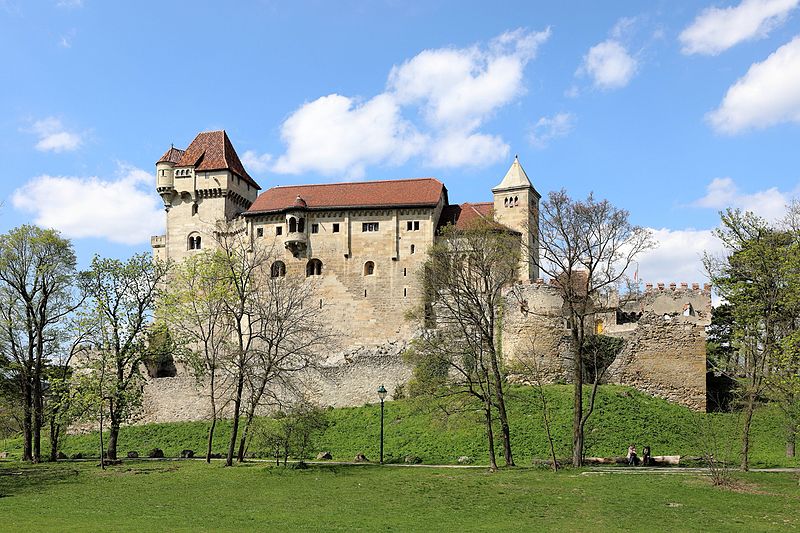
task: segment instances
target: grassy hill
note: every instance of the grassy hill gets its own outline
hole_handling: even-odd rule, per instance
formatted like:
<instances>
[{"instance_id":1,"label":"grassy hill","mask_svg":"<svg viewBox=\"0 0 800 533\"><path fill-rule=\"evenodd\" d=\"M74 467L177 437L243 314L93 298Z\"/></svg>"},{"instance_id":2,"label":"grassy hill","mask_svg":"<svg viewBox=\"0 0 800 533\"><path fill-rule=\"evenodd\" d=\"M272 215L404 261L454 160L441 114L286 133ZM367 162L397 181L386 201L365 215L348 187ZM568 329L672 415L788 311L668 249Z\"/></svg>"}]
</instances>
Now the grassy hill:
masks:
<instances>
[{"instance_id":1,"label":"grassy hill","mask_svg":"<svg viewBox=\"0 0 800 533\"><path fill-rule=\"evenodd\" d=\"M623 456L629 443L634 442L640 450L643 445L650 445L654 455L699 456L703 449L701 428L712 425L721 445L717 454L738 450L740 421L738 414L699 414L677 405L645 395L627 387L605 386L600 388L596 410L587 427L587 456ZM471 456L477 464L487 463L484 431L478 412L447 415L429 403L400 400L385 403L385 454L388 459L414 455L431 464L454 464L460 456ZM312 453L325 449L331 452L335 460L350 460L359 452L374 460L378 459L380 405L366 405L361 407L332 409L328 411L329 427L316 441ZM182 449L193 449L200 455L205 449L208 422L189 422L124 427L121 433L118 451L123 455L131 449L143 454L153 447L162 448L167 456L178 456ZM515 459L520 465L548 457L547 442L541 419L541 405L533 388L512 387L508 404ZM758 410L753 427L752 461L755 466L798 466L800 461L786 459L782 415L778 409L769 406ZM546 386L557 456L566 457L570 455L572 387L568 385ZM97 439L95 434L69 435L62 446L66 454L80 453L97 456ZM214 447L215 452L225 452L230 432L229 420L218 423ZM262 443L254 440L249 449L252 454L267 456L268 452ZM6 442L6 450L19 457L20 441L16 439Z\"/></svg>"}]
</instances>

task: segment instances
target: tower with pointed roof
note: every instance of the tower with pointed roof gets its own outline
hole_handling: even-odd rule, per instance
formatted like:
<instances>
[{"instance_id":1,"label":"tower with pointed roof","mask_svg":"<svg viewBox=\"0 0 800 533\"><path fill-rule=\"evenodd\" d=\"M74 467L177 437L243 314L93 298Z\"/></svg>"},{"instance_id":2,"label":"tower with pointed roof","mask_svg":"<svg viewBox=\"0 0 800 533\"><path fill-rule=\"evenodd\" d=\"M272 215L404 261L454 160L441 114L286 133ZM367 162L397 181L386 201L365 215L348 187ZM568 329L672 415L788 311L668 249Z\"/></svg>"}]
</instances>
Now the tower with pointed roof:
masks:
<instances>
[{"instance_id":1,"label":"tower with pointed roof","mask_svg":"<svg viewBox=\"0 0 800 533\"><path fill-rule=\"evenodd\" d=\"M156 188L164 203L166 214L166 234L152 238L154 253L162 259L180 260L212 243L212 230L219 220L232 220L251 206L257 197L260 187L246 171L225 131L205 132L199 133L184 151L173 146L156 162Z\"/></svg>"},{"instance_id":2,"label":"tower with pointed roof","mask_svg":"<svg viewBox=\"0 0 800 533\"><path fill-rule=\"evenodd\" d=\"M494 200L494 216L496 221L522 234L522 263L520 267L520 277L522 281L533 281L539 277L539 252L538 229L539 201L541 196L535 189L520 163L517 155L513 163L499 184L492 189Z\"/></svg>"}]
</instances>

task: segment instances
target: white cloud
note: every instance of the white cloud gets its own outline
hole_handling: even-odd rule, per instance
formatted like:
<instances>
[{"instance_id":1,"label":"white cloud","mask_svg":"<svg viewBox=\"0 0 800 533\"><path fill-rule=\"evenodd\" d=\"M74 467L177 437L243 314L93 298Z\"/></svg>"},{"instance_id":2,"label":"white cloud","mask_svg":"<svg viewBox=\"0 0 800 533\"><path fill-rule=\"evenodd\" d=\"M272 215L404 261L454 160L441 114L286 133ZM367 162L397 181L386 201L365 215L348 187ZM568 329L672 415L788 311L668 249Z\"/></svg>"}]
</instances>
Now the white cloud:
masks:
<instances>
[{"instance_id":1,"label":"white cloud","mask_svg":"<svg viewBox=\"0 0 800 533\"><path fill-rule=\"evenodd\" d=\"M271 154L263 154L259 155L256 151L248 150L241 155L241 160L246 169L255 173L265 173L271 168L272 158Z\"/></svg>"},{"instance_id":2,"label":"white cloud","mask_svg":"<svg viewBox=\"0 0 800 533\"><path fill-rule=\"evenodd\" d=\"M500 136L476 133L466 133L458 131L440 137L429 147L428 162L435 167L446 168L476 166L481 166L505 160L510 149Z\"/></svg>"},{"instance_id":3,"label":"white cloud","mask_svg":"<svg viewBox=\"0 0 800 533\"><path fill-rule=\"evenodd\" d=\"M66 8L79 8L83 6L83 0L59 0L55 3L57 7Z\"/></svg>"},{"instance_id":4,"label":"white cloud","mask_svg":"<svg viewBox=\"0 0 800 533\"><path fill-rule=\"evenodd\" d=\"M696 54L716 55L744 41L764 38L774 29L784 23L792 10L797 7L800 0L743 0L739 5L722 8L710 7L702 11L689 26L682 31L679 37L684 55Z\"/></svg>"},{"instance_id":5,"label":"white cloud","mask_svg":"<svg viewBox=\"0 0 800 533\"><path fill-rule=\"evenodd\" d=\"M65 48L72 48L72 43L74 39L77 34L77 30L73 29L69 30L66 34L62 35L58 43L60 47Z\"/></svg>"},{"instance_id":6,"label":"white cloud","mask_svg":"<svg viewBox=\"0 0 800 533\"><path fill-rule=\"evenodd\" d=\"M503 159L510 150L502 138L478 130L499 109L507 105L524 92L524 68L534 57L538 48L551 35L549 29L541 32L518 30L504 33L482 47L428 49L390 70L385 91L367 100L332 94L304 104L287 118L281 129L281 136L287 146L286 152L275 160L272 170L282 173L297 173L315 171L325 174L342 174L351 178L363 177L367 166L379 164L398 165L413 157L420 157L433 167L481 166Z\"/></svg>"},{"instance_id":7,"label":"white cloud","mask_svg":"<svg viewBox=\"0 0 800 533\"><path fill-rule=\"evenodd\" d=\"M160 200L152 192L152 177L150 173L134 167L121 165L117 177L108 180L95 177L74 177L42 175L32 179L13 193L12 204L16 209L33 214L35 223L41 226L60 230L66 236L72 238L84 238L89 237L102 238L114 242L132 245L149 242L150 235L163 233L164 215Z\"/></svg>"},{"instance_id":8,"label":"white cloud","mask_svg":"<svg viewBox=\"0 0 800 533\"><path fill-rule=\"evenodd\" d=\"M639 273L639 279L646 282L655 284L661 282L668 283L673 282L702 283L707 282L707 275L702 263L703 253L718 254L722 252L722 246L719 240L715 237L710 229L672 229L662 228L650 230L659 246L642 254L638 259Z\"/></svg>"},{"instance_id":9,"label":"white cloud","mask_svg":"<svg viewBox=\"0 0 800 533\"><path fill-rule=\"evenodd\" d=\"M800 36L796 36L793 40L779 48L761 63L754 63L745 75L729 88L719 107L707 115L707 120L718 133L733 134L752 128L763 128L785 122L800 123Z\"/></svg>"},{"instance_id":10,"label":"white cloud","mask_svg":"<svg viewBox=\"0 0 800 533\"><path fill-rule=\"evenodd\" d=\"M546 147L551 140L568 135L573 129L575 122L575 116L570 113L558 113L550 117L541 117L531 129L529 138L531 143L534 147L541 148Z\"/></svg>"},{"instance_id":11,"label":"white cloud","mask_svg":"<svg viewBox=\"0 0 800 533\"><path fill-rule=\"evenodd\" d=\"M54 117L49 117L34 122L30 131L37 135L39 139L35 147L38 151L51 151L57 153L77 150L83 142L82 137L79 133L67 131L62 124L60 120Z\"/></svg>"},{"instance_id":12,"label":"white cloud","mask_svg":"<svg viewBox=\"0 0 800 533\"><path fill-rule=\"evenodd\" d=\"M776 187L750 193L743 193L730 177L714 178L707 187L705 196L695 201L692 205L699 207L710 208L718 210L723 210L729 207L750 211L770 221L776 221L782 218L786 212L786 207L800 191L800 186L793 191L781 191Z\"/></svg>"},{"instance_id":13,"label":"white cloud","mask_svg":"<svg viewBox=\"0 0 800 533\"><path fill-rule=\"evenodd\" d=\"M331 94L304 105L287 119L282 126L282 138L288 144L287 152L277 160L273 170L280 173L300 173L311 170L327 174L343 173L348 177L356 179L363 177L366 165L382 163L400 164L421 150L424 138L412 125L401 117L399 106L391 95L381 94L361 104L350 98L336 94Z\"/></svg>"},{"instance_id":14,"label":"white cloud","mask_svg":"<svg viewBox=\"0 0 800 533\"><path fill-rule=\"evenodd\" d=\"M594 87L605 90L618 89L627 85L636 73L638 68L638 62L620 41L612 38L593 46L584 57L582 65L578 70L578 74L585 74L591 77Z\"/></svg>"}]
</instances>

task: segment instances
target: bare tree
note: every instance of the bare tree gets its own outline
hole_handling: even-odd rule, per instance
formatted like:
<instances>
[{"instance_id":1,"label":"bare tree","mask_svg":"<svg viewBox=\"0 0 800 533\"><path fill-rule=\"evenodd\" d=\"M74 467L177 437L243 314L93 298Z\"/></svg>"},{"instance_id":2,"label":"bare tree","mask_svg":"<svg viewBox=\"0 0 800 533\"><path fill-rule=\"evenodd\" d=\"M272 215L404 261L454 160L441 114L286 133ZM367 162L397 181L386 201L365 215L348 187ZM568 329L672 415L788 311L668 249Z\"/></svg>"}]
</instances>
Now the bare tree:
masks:
<instances>
[{"instance_id":1,"label":"bare tree","mask_svg":"<svg viewBox=\"0 0 800 533\"><path fill-rule=\"evenodd\" d=\"M584 409L584 384L587 338L593 335L593 322L591 318L596 312L596 303L607 292L617 287L625 279L625 273L639 254L654 245L649 230L630 224L628 211L613 206L607 200L597 201L591 193L586 200L572 200L563 189L551 192L541 208L539 230L541 254L540 270L556 281L562 294L564 312L569 324L572 352L572 378L574 389L573 412L573 466L579 466L583 463L584 427L591 412Z\"/></svg>"},{"instance_id":2,"label":"bare tree","mask_svg":"<svg viewBox=\"0 0 800 533\"><path fill-rule=\"evenodd\" d=\"M231 365L233 352L232 342L233 325L225 311L230 295L227 291L232 287L223 281L228 273L212 251L191 256L175 267L170 275L169 290L164 293L159 311L159 318L169 325L169 330L175 335L178 344L186 348L182 356L183 361L200 382L208 385L208 396L211 412L211 423L208 434L206 453L206 462L211 460L213 438L220 410L225 407L228 390L225 382L221 381L223 370Z\"/></svg>"},{"instance_id":3,"label":"bare tree","mask_svg":"<svg viewBox=\"0 0 800 533\"><path fill-rule=\"evenodd\" d=\"M271 269L269 278L261 282L261 290L256 299L256 305L259 311L261 328L258 334L258 345L252 371L247 378L248 398L247 415L239 445L237 457L239 462L244 460L248 431L260 405L281 405L283 400L303 396L302 384L299 379L304 371L316 366L322 352L334 341L334 337L321 321L318 310L311 302L316 289L312 282L293 276L283 276Z\"/></svg>"},{"instance_id":4,"label":"bare tree","mask_svg":"<svg viewBox=\"0 0 800 533\"><path fill-rule=\"evenodd\" d=\"M414 351L418 364L426 358L443 367L449 367L447 389L474 397L482 402L489 440L490 460L495 468L492 420L494 410L500 423L506 467L514 465L504 390L506 379L504 366L499 351L499 319L504 303L504 293L518 278L520 248L519 235L489 219L479 218L464 228L451 225L444 228L437 243L430 248L422 275L429 301L416 314L416 320L426 320L426 314L435 313L435 330L425 332L417 342Z\"/></svg>"}]
</instances>

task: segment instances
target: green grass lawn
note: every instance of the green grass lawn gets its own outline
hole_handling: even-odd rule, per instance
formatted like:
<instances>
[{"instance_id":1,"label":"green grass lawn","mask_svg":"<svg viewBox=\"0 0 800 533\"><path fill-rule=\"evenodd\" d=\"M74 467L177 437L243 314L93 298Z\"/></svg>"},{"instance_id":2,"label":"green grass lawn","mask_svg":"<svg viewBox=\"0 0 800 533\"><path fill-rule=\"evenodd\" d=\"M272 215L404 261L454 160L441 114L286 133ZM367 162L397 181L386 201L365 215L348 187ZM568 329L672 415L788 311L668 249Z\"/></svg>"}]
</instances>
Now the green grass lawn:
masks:
<instances>
[{"instance_id":1,"label":"green grass lawn","mask_svg":"<svg viewBox=\"0 0 800 533\"><path fill-rule=\"evenodd\" d=\"M701 414L625 387L602 386L599 393L597 408L587 427L587 456L623 456L629 443L634 442L640 448L649 444L654 455L699 456L703 450L696 431L703 422L712 420L725 447L738 452L741 423L737 414ZM431 409L430 402L399 401L386 402L385 450L387 458L401 459L412 454L428 464L453 464L461 456L473 457L476 464L487 464L484 428L477 413L460 414L445 416L441 410ZM380 405L361 406L328 410L330 426L317 440L311 452L312 457L320 450L330 451L335 460L351 460L359 452L374 460L378 458ZM142 454L155 447L163 449L168 457L177 457L182 449L193 449L199 454L204 452L208 422L135 425L122 429L118 450L122 454L134 450ZM529 465L534 458L543 459L549 455L541 418L540 403L533 388L511 387L508 404L514 451L518 465ZM786 459L782 414L776 407L764 407L757 412L752 431L752 466L800 466L800 459ZM572 388L568 385L554 385L546 388L551 411L552 426L558 457L570 457ZM78 452L97 457L97 436L89 434L68 436L61 447L68 456ZM225 452L230 433L230 422L225 419L219 423L213 448L215 452ZM19 457L21 442L17 439L5 443L13 457ZM255 440L248 450L262 456L269 453L262 444Z\"/></svg>"},{"instance_id":2,"label":"green grass lawn","mask_svg":"<svg viewBox=\"0 0 800 533\"><path fill-rule=\"evenodd\" d=\"M256 462L225 469L219 461L208 465L201 461L130 461L102 472L93 462L26 465L15 462L0 462L0 528L4 531L283 531L288 530L497 531L774 531L800 528L800 491L796 474L738 474L736 490L712 487L707 477L694 474L586 474L580 470L565 470L557 473L535 468L517 468L490 474L482 469L415 468L366 466L324 466L295 471Z\"/></svg>"}]
</instances>

